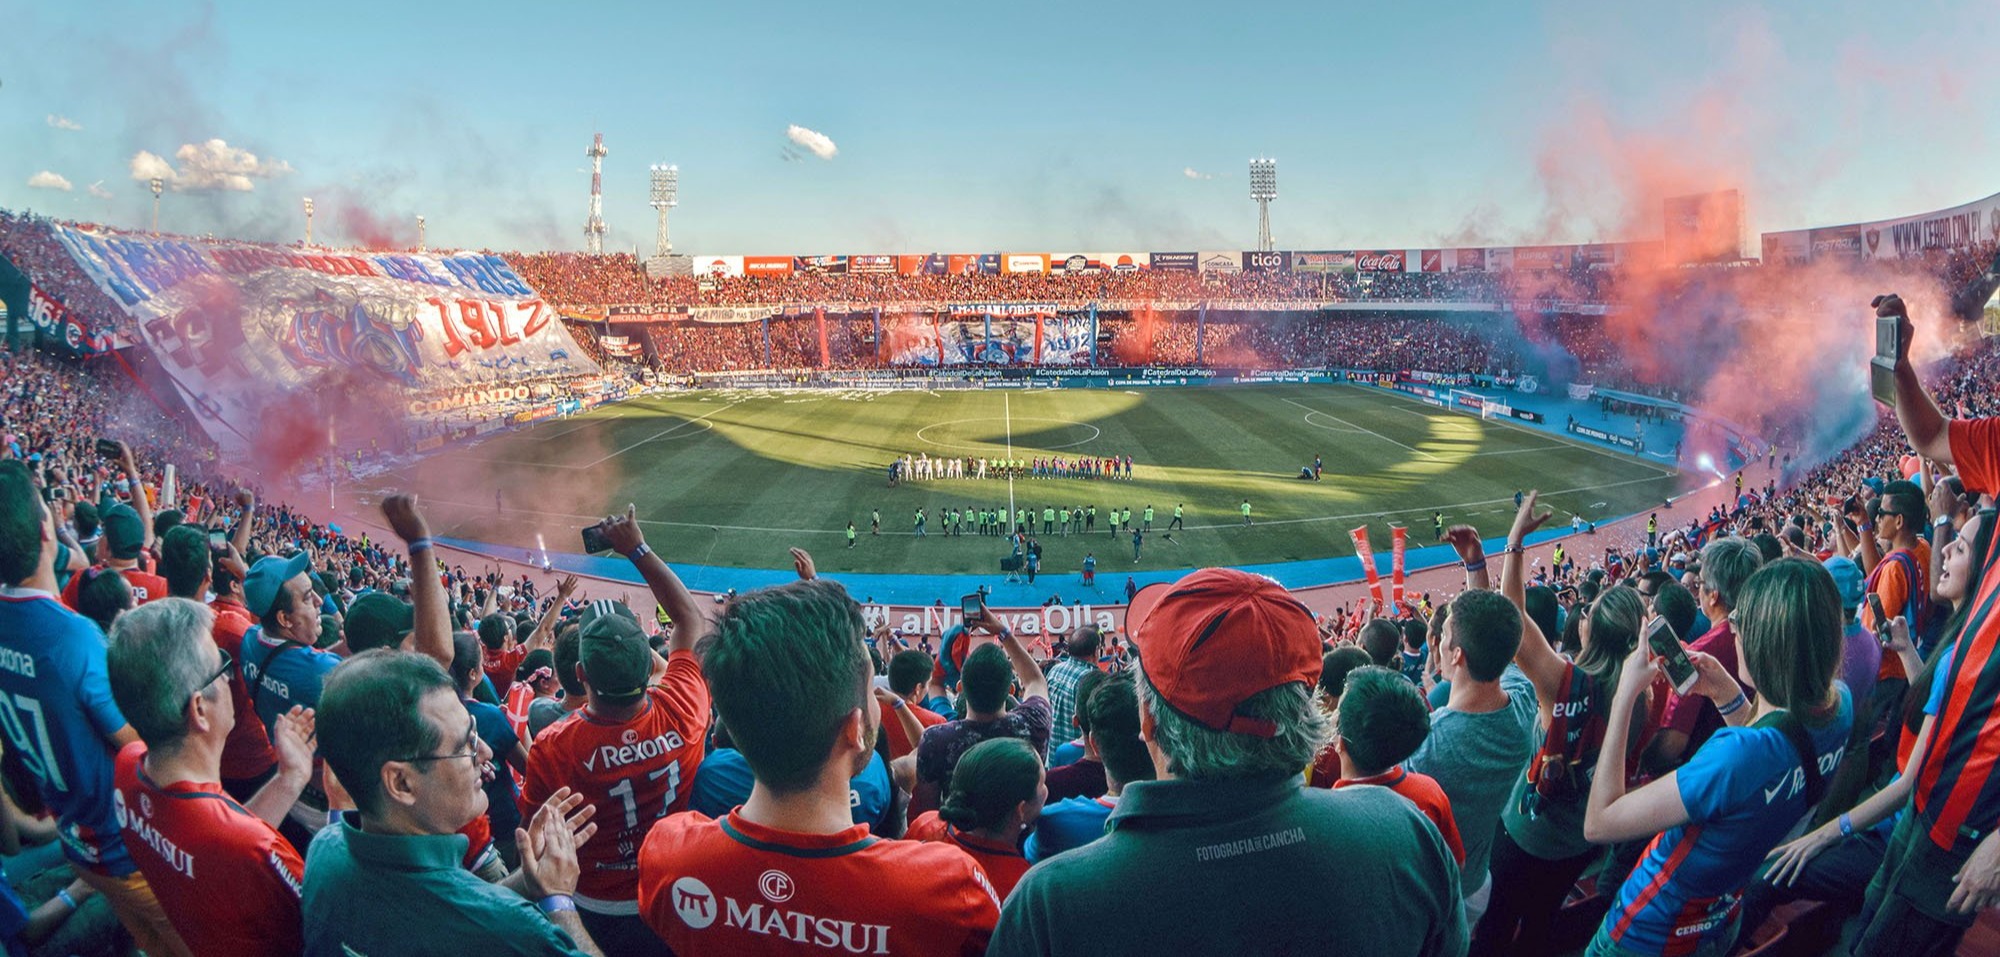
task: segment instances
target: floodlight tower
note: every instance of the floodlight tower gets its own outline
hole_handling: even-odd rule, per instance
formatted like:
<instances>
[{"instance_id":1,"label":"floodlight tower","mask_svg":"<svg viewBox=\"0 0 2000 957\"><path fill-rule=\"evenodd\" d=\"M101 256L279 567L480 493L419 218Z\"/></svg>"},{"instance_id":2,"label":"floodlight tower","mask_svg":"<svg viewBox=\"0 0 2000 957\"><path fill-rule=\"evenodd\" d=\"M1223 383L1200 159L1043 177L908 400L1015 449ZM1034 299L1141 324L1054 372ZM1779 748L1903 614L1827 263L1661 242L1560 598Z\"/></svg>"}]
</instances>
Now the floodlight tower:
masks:
<instances>
[{"instance_id":1,"label":"floodlight tower","mask_svg":"<svg viewBox=\"0 0 2000 957\"><path fill-rule=\"evenodd\" d=\"M416 216L416 222L418 233L416 252L420 254L425 252L425 243L426 217L420 214Z\"/></svg>"},{"instance_id":2,"label":"floodlight tower","mask_svg":"<svg viewBox=\"0 0 2000 957\"><path fill-rule=\"evenodd\" d=\"M152 234L158 236L159 207L160 199L164 186L164 180L158 176L148 179L148 186L153 196Z\"/></svg>"},{"instance_id":3,"label":"floodlight tower","mask_svg":"<svg viewBox=\"0 0 2000 957\"><path fill-rule=\"evenodd\" d=\"M655 164L650 167L651 184L649 205L657 211L657 226L655 258L666 258L672 251L668 227L669 210L677 205L678 165Z\"/></svg>"},{"instance_id":4,"label":"floodlight tower","mask_svg":"<svg viewBox=\"0 0 2000 957\"><path fill-rule=\"evenodd\" d=\"M601 173L602 159L608 152L603 143L602 132L596 134L592 146L585 151L592 163L591 189L588 216L585 227L587 252L601 255L603 248L603 238L606 228L601 216Z\"/></svg>"},{"instance_id":5,"label":"floodlight tower","mask_svg":"<svg viewBox=\"0 0 2000 957\"><path fill-rule=\"evenodd\" d=\"M303 207L305 218L305 237L304 244L309 247L312 245L312 231L314 211L314 201L309 197L304 197L303 202Z\"/></svg>"},{"instance_id":6,"label":"floodlight tower","mask_svg":"<svg viewBox=\"0 0 2000 957\"><path fill-rule=\"evenodd\" d=\"M1275 159L1257 158L1250 160L1249 173L1250 195L1258 203L1259 211L1258 251L1270 251L1273 246L1270 227L1269 202L1276 197L1277 164Z\"/></svg>"}]
</instances>

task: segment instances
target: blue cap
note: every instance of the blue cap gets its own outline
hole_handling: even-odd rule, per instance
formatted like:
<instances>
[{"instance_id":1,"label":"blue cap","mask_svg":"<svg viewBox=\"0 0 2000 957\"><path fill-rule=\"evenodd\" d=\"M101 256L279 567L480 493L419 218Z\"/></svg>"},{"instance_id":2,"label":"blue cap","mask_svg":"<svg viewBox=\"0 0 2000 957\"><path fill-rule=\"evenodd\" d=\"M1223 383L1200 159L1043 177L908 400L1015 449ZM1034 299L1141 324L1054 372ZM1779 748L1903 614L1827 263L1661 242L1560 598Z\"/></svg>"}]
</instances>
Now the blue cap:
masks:
<instances>
[{"instance_id":1,"label":"blue cap","mask_svg":"<svg viewBox=\"0 0 2000 957\"><path fill-rule=\"evenodd\" d=\"M1841 597L1844 610L1851 612L1857 609L1865 597L1866 591L1862 572L1854 561L1844 556L1835 556L1826 560L1823 564L1832 577Z\"/></svg>"},{"instance_id":2,"label":"blue cap","mask_svg":"<svg viewBox=\"0 0 2000 957\"><path fill-rule=\"evenodd\" d=\"M300 552L288 558L266 556L259 559L251 566L244 580L245 606L253 615L261 619L271 610L286 582L309 570L310 560L307 554Z\"/></svg>"}]
</instances>

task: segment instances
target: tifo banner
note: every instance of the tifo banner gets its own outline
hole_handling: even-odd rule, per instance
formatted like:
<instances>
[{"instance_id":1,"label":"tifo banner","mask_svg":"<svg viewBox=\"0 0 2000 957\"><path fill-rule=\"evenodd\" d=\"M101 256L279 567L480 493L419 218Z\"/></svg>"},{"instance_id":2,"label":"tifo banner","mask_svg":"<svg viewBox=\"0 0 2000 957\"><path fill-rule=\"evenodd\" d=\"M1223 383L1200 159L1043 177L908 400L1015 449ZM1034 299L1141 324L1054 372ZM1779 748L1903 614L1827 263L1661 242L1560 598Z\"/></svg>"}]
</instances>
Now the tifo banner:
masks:
<instances>
[{"instance_id":1,"label":"tifo banner","mask_svg":"<svg viewBox=\"0 0 2000 957\"><path fill-rule=\"evenodd\" d=\"M1391 604L1400 604L1404 597L1405 559L1407 528L1400 526L1394 526L1392 532Z\"/></svg>"},{"instance_id":2,"label":"tifo banner","mask_svg":"<svg viewBox=\"0 0 2000 957\"><path fill-rule=\"evenodd\" d=\"M637 358L643 354L643 347L638 343L634 342L626 336L601 335L599 339L599 343L607 354L627 358Z\"/></svg>"},{"instance_id":3,"label":"tifo banner","mask_svg":"<svg viewBox=\"0 0 2000 957\"><path fill-rule=\"evenodd\" d=\"M1368 538L1368 531L1366 525L1350 530L1350 535L1355 547L1357 555L1363 567L1367 583L1376 608L1382 607L1383 597L1381 585Z\"/></svg>"},{"instance_id":4,"label":"tifo banner","mask_svg":"<svg viewBox=\"0 0 2000 957\"><path fill-rule=\"evenodd\" d=\"M880 346L884 360L893 365L911 365L934 366L939 364L940 350L940 325L933 317L926 315L883 316L881 321L882 339Z\"/></svg>"},{"instance_id":5,"label":"tifo banner","mask_svg":"<svg viewBox=\"0 0 2000 957\"><path fill-rule=\"evenodd\" d=\"M973 356L973 361L996 365L1024 365L1036 362L1036 346L1040 325L1038 319L994 318L987 322L988 329L983 348Z\"/></svg>"},{"instance_id":6,"label":"tifo banner","mask_svg":"<svg viewBox=\"0 0 2000 957\"><path fill-rule=\"evenodd\" d=\"M1091 320L1087 314L1086 315L1052 316L1041 319L1041 333L1037 356L1038 363L1044 365L1086 365L1090 362L1094 339Z\"/></svg>"},{"instance_id":7,"label":"tifo banner","mask_svg":"<svg viewBox=\"0 0 2000 957\"><path fill-rule=\"evenodd\" d=\"M107 344L98 336L87 330L80 319L60 302L30 283L29 310L28 318L43 334L60 340L73 352L91 354L103 351Z\"/></svg>"},{"instance_id":8,"label":"tifo banner","mask_svg":"<svg viewBox=\"0 0 2000 957\"><path fill-rule=\"evenodd\" d=\"M1959 250L1977 247L1981 243L2000 240L2000 193L1961 206L1903 217L1851 225L1763 234L1761 238L1766 260L1812 258L1824 256L1892 259L1917 257L1934 250Z\"/></svg>"},{"instance_id":9,"label":"tifo banner","mask_svg":"<svg viewBox=\"0 0 2000 957\"><path fill-rule=\"evenodd\" d=\"M88 275L136 320L134 324L213 438L233 452L258 441L274 394L301 391L324 382L385 381L421 397L486 384L595 372L549 306L495 254L337 253L98 232L57 224L54 234Z\"/></svg>"}]
</instances>

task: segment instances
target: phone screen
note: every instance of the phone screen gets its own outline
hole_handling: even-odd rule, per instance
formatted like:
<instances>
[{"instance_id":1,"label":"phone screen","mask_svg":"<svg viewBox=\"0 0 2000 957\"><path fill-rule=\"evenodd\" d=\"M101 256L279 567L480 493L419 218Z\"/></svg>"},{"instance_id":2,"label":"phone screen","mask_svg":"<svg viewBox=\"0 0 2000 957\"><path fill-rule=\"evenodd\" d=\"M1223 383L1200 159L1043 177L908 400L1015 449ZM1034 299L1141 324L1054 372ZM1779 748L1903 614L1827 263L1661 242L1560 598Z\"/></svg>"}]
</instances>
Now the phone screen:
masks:
<instances>
[{"instance_id":1,"label":"phone screen","mask_svg":"<svg viewBox=\"0 0 2000 957\"><path fill-rule=\"evenodd\" d=\"M976 593L966 595L962 599L962 613L967 618L975 618L979 616L981 605L981 596Z\"/></svg>"},{"instance_id":2,"label":"phone screen","mask_svg":"<svg viewBox=\"0 0 2000 957\"><path fill-rule=\"evenodd\" d=\"M601 527L594 525L582 528L581 536L584 553L593 554L608 551L610 547Z\"/></svg>"},{"instance_id":3,"label":"phone screen","mask_svg":"<svg viewBox=\"0 0 2000 957\"><path fill-rule=\"evenodd\" d=\"M1678 693L1684 693L1693 686L1696 675L1694 667L1672 628L1663 618L1658 618L1648 629L1646 639L1653 652L1662 658L1662 662L1670 681Z\"/></svg>"},{"instance_id":4,"label":"phone screen","mask_svg":"<svg viewBox=\"0 0 2000 957\"><path fill-rule=\"evenodd\" d=\"M116 441L106 438L100 438L96 443L96 450L99 455L106 458L118 458L122 456L121 448Z\"/></svg>"}]
</instances>

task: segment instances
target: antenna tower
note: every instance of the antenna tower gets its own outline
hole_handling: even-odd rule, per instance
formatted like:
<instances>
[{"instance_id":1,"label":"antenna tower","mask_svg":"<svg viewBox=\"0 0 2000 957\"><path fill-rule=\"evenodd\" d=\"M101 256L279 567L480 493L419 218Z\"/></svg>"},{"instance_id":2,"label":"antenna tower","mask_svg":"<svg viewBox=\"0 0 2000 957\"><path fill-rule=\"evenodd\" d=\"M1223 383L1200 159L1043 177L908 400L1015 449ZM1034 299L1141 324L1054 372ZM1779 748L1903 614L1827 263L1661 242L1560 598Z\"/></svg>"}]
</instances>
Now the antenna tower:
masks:
<instances>
[{"instance_id":1,"label":"antenna tower","mask_svg":"<svg viewBox=\"0 0 2000 957\"><path fill-rule=\"evenodd\" d=\"M585 227L586 241L586 251L592 254L601 254L603 250L603 239L606 229L602 216L601 182L602 160L608 151L603 143L602 132L596 134L592 145L586 152L592 163L591 187L588 216Z\"/></svg>"}]
</instances>

